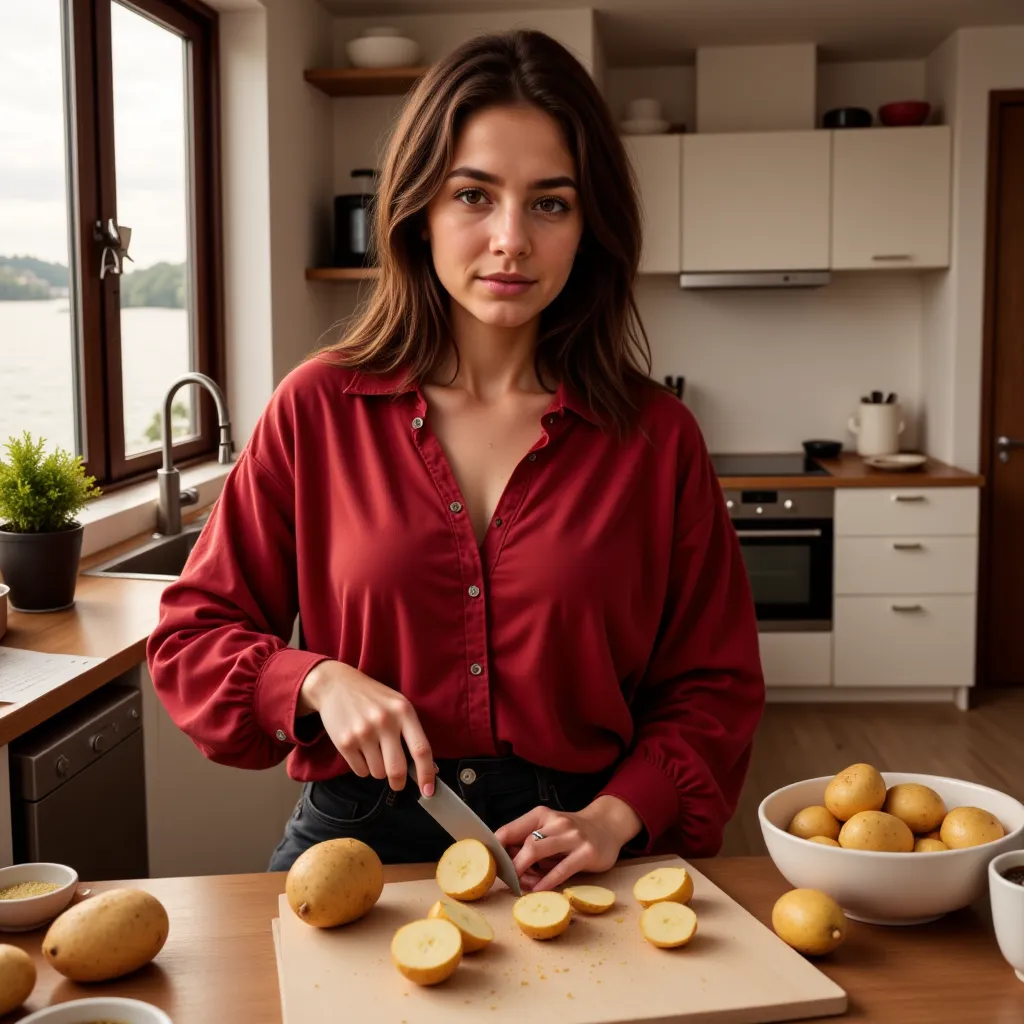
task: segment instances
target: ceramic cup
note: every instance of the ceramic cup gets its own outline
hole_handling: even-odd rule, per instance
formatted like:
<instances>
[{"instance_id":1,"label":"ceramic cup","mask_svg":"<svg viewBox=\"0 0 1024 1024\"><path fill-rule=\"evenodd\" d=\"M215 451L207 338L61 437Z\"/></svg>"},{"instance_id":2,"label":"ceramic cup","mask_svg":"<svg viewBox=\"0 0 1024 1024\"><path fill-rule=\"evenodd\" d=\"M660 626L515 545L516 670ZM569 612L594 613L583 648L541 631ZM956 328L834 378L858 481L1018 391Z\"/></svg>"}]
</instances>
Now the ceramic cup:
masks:
<instances>
[{"instance_id":1,"label":"ceramic cup","mask_svg":"<svg viewBox=\"0 0 1024 1024\"><path fill-rule=\"evenodd\" d=\"M994 930L1000 951L1020 980L1024 983L1024 886L1010 881L1003 877L1003 873L1011 868L1024 868L1024 849L999 854L988 863L989 893Z\"/></svg>"},{"instance_id":2,"label":"ceramic cup","mask_svg":"<svg viewBox=\"0 0 1024 1024\"><path fill-rule=\"evenodd\" d=\"M875 456L896 454L899 450L899 439L905 427L899 403L861 403L856 414L849 419L848 424L849 430L856 436L856 452L862 456Z\"/></svg>"},{"instance_id":3,"label":"ceramic cup","mask_svg":"<svg viewBox=\"0 0 1024 1024\"><path fill-rule=\"evenodd\" d=\"M628 108L628 120L662 120L660 100L653 98L640 98L630 101Z\"/></svg>"},{"instance_id":4,"label":"ceramic cup","mask_svg":"<svg viewBox=\"0 0 1024 1024\"><path fill-rule=\"evenodd\" d=\"M0 583L0 639L2 639L7 630L8 608L8 599L9 587L4 584Z\"/></svg>"}]
</instances>

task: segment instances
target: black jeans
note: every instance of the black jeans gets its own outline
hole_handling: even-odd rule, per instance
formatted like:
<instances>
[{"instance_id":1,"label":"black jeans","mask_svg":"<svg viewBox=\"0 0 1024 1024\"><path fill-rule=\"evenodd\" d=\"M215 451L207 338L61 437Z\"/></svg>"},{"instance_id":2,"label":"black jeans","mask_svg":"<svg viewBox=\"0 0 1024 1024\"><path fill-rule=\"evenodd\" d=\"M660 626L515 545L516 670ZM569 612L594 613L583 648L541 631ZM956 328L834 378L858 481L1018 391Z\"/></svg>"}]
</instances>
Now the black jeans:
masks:
<instances>
[{"instance_id":1,"label":"black jeans","mask_svg":"<svg viewBox=\"0 0 1024 1024\"><path fill-rule=\"evenodd\" d=\"M287 871L301 853L314 844L334 838L357 838L373 848L383 863L436 862L453 840L419 804L417 786L409 781L401 792L392 791L387 781L359 777L349 773L327 781L304 784L300 798L269 863L268 871ZM563 773L533 765L516 757L499 758L470 758L437 762L440 776L494 830L541 804L564 811L578 811L591 802L610 777L612 769L595 774Z\"/></svg>"}]
</instances>

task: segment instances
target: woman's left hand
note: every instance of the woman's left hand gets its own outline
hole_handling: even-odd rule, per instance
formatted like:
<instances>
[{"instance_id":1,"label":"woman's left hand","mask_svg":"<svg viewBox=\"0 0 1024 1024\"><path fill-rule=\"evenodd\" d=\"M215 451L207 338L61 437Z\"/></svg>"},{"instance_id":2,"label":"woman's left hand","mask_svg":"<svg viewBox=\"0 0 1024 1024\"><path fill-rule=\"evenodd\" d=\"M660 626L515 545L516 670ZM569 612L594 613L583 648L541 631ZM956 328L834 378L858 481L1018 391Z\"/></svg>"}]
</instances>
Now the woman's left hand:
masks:
<instances>
[{"instance_id":1,"label":"woman's left hand","mask_svg":"<svg viewBox=\"0 0 1024 1024\"><path fill-rule=\"evenodd\" d=\"M552 890L578 872L600 872L610 869L617 862L622 847L641 831L642 823L635 811L619 798L603 794L580 812L563 812L542 805L497 830L496 837L508 849L523 887L537 891ZM538 830L545 838L537 839L531 834Z\"/></svg>"}]
</instances>

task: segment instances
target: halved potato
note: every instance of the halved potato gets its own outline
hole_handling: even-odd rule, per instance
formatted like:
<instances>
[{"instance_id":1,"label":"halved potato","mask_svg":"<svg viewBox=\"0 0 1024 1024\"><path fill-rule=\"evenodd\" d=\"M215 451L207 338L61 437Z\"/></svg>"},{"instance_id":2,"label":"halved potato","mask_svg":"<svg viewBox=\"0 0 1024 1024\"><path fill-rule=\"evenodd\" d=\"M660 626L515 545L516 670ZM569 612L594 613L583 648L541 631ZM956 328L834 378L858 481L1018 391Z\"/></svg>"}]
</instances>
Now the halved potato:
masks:
<instances>
[{"instance_id":1,"label":"halved potato","mask_svg":"<svg viewBox=\"0 0 1024 1024\"><path fill-rule=\"evenodd\" d=\"M663 901L648 906L640 915L640 929L645 939L654 946L661 948L673 948L685 945L691 940L697 929L697 916L691 908L677 902L667 902Z\"/></svg>"},{"instance_id":2,"label":"halved potato","mask_svg":"<svg viewBox=\"0 0 1024 1024\"><path fill-rule=\"evenodd\" d=\"M437 865L436 879L443 892L453 899L471 901L481 898L490 890L496 876L496 865L492 855L485 845L476 839L464 839L456 842L445 851Z\"/></svg>"},{"instance_id":3,"label":"halved potato","mask_svg":"<svg viewBox=\"0 0 1024 1024\"><path fill-rule=\"evenodd\" d=\"M604 887L589 885L580 885L566 888L562 891L574 909L587 914L600 914L605 912L613 906L616 898L614 892Z\"/></svg>"},{"instance_id":4,"label":"halved potato","mask_svg":"<svg viewBox=\"0 0 1024 1024\"><path fill-rule=\"evenodd\" d=\"M476 910L449 898L442 898L433 904L428 913L428 918L448 920L458 928L462 936L463 952L468 953L477 951L487 946L494 938L493 929L484 917Z\"/></svg>"},{"instance_id":5,"label":"halved potato","mask_svg":"<svg viewBox=\"0 0 1024 1024\"><path fill-rule=\"evenodd\" d=\"M513 916L522 931L531 939L544 940L553 938L565 931L569 925L571 917L571 907L568 899L560 893L548 891L527 894L517 899L513 907Z\"/></svg>"},{"instance_id":6,"label":"halved potato","mask_svg":"<svg viewBox=\"0 0 1024 1024\"><path fill-rule=\"evenodd\" d=\"M657 868L639 878L634 885L633 894L640 904L645 908L659 902L672 902L686 904L692 897L694 889L692 879L684 868L674 867Z\"/></svg>"},{"instance_id":7,"label":"halved potato","mask_svg":"<svg viewBox=\"0 0 1024 1024\"><path fill-rule=\"evenodd\" d=\"M461 931L449 921L441 919L425 919L411 922L399 928L392 939L391 948L392 959L398 969L404 976L418 985L429 986L442 982L452 975L460 963L463 950Z\"/></svg>"}]
</instances>

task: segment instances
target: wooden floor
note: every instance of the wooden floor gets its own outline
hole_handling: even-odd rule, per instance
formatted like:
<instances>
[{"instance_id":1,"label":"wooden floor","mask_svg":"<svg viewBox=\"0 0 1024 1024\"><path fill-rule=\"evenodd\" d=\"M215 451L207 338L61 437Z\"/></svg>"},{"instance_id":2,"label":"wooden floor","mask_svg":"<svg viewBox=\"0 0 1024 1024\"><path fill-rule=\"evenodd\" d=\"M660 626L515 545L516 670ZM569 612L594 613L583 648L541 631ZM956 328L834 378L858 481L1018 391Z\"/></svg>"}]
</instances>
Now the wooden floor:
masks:
<instances>
[{"instance_id":1,"label":"wooden floor","mask_svg":"<svg viewBox=\"0 0 1024 1024\"><path fill-rule=\"evenodd\" d=\"M832 774L855 762L869 762L880 770L922 772L974 781L997 788L1024 802L1024 689L981 691L972 709L963 713L950 704L870 704L828 705L768 704L756 738L752 763L736 815L727 828L722 855L764 854L765 850L757 819L757 804L773 790L800 779Z\"/></svg>"}]
</instances>

